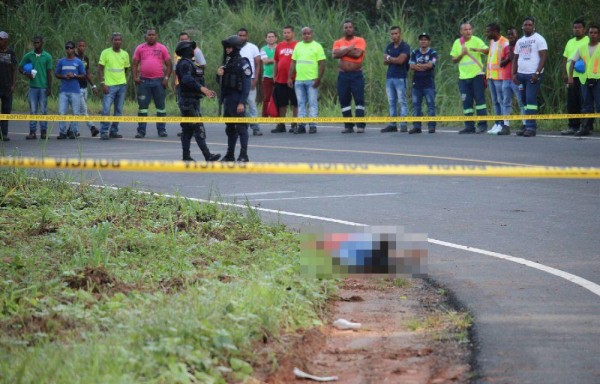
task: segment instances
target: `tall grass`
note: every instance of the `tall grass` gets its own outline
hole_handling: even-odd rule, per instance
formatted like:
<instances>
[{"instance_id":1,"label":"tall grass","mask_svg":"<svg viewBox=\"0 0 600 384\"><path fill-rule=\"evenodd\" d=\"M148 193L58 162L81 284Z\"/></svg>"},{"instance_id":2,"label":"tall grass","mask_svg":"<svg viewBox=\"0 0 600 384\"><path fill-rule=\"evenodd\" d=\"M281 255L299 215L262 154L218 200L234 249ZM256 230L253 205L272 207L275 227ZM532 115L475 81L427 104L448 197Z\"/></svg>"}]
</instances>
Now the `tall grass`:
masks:
<instances>
[{"instance_id":1,"label":"tall grass","mask_svg":"<svg viewBox=\"0 0 600 384\"><path fill-rule=\"evenodd\" d=\"M474 25L474 34L484 39L485 26L491 22L499 22L503 30L512 25L519 30L522 18L529 15L536 17L537 30L549 41L549 55L540 98L543 113L564 113L566 96L560 75L560 65L564 45L571 35L571 22L581 16L587 21L598 17L596 1L581 0L576 7L558 0L536 1L499 0L492 2L483 0L378 2L376 12L363 13L354 11L349 2L325 2L316 0L262 3L256 0L241 1L234 6L220 0L192 0L172 19L159 27L159 40L173 50L179 31L187 30L199 44L205 54L208 64L207 81L209 87L218 88L212 73L220 63L222 52L220 41L243 27L249 30L250 40L259 46L264 44L263 37L267 30L281 31L283 26L290 24L296 28L298 40L301 26L312 26L316 40L323 45L328 55L325 77L320 90L321 113L338 115L336 84L338 62L330 57L332 42L342 36L342 21L349 18L355 22L357 33L367 40L367 53L364 64L368 115L386 115L385 74L386 69L381 60L383 50L389 40L388 31L391 25L402 26L403 37L413 48L417 46L416 35L426 30L432 37L432 46L438 51L439 61L436 71L438 113L442 115L460 115L462 111L457 84L459 72L448 56L452 43L458 36L458 29L461 21L469 21ZM153 18L138 11L143 8L138 0L128 0L103 7L67 0L61 2L60 13L46 5L53 2L38 3L32 0L23 0L17 8L4 7L7 11L0 16L0 22L11 35L11 41L19 56L31 48L30 39L33 34L41 33L46 36L46 48L56 58L61 56L64 41L82 36L89 42L88 54L95 64L101 50L110 46L109 37L111 32L118 31L124 34L124 48L131 54L137 44L143 42L144 29ZM27 88L24 77L19 78L18 95L23 95ZM212 105L206 103L205 113L213 112ZM133 97L134 87L130 87L129 98Z\"/></svg>"}]
</instances>

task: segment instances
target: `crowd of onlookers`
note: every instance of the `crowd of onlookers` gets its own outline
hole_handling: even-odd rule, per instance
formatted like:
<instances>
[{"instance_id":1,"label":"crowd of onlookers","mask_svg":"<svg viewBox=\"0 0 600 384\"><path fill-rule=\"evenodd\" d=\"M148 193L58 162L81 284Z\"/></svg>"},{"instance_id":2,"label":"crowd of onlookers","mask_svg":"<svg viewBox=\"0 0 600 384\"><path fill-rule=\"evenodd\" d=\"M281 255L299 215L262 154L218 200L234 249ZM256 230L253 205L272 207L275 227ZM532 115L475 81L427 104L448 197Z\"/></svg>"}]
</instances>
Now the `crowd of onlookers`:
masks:
<instances>
[{"instance_id":1,"label":"crowd of onlookers","mask_svg":"<svg viewBox=\"0 0 600 384\"><path fill-rule=\"evenodd\" d=\"M28 97L31 114L47 114L47 99L51 94L53 77L60 80L58 107L59 114L87 115L87 99L90 92L102 95L102 116L108 116L112 106L115 116L121 116L127 87L127 70L131 68L139 108L138 116L147 116L150 101L154 102L158 116L166 116L165 97L169 85L177 89L179 83L173 69L179 57L159 43L156 29L147 29L144 42L136 47L131 61L128 51L121 49L122 37L118 32L111 35L112 46L103 50L99 58L97 76L92 76L85 40L65 42L65 55L55 63L51 54L44 50L43 36L32 37L33 50L24 54L20 61L9 45L9 33L0 31L0 98L3 114L11 113L17 72L29 79ZM470 22L460 25L460 37L454 41L450 54L459 71L459 88L465 116L487 116L486 89L490 92L493 111L496 116L510 115L515 98L523 116L539 113L537 100L548 54L548 47L543 36L536 32L534 18L526 17L522 22L522 37L514 27L507 28L504 36L499 25L493 22L486 27L486 42L473 34ZM313 37L313 30L309 27L301 28L301 41L296 41L294 28L286 25L282 32L282 41L278 42L278 34L274 31L266 32L265 44L261 49L248 41L248 31L242 27L237 34L241 41L240 55L248 59L250 67L251 88L246 100L244 113L249 117L257 117L256 86L262 86L263 101L261 115L285 117L289 107L294 117L318 117L318 92L325 70L326 51ZM423 98L430 117L436 114L435 68L438 57L431 45L432 38L426 31L418 35L418 48L412 49L402 38L401 27L393 26L389 31L391 40L382 53L382 64L387 66L386 85L390 117L398 117L398 122L389 124L381 132L396 132L421 133L421 122L414 122L410 128L402 118L408 115L408 73L413 70L411 94L414 116L423 116ZM593 23L586 26L582 19L573 22L573 36L566 44L563 55L562 75L567 88L567 112L571 114L600 112L600 73L599 26ZM366 51L366 41L355 34L353 22L348 20L343 22L343 36L333 43L331 54L338 64L337 92L343 117L352 117L352 100L356 118L365 116L365 83L362 66ZM509 120L496 120L490 128L484 120L476 122L466 120L460 134L485 133L508 136L511 132ZM87 125L93 138L99 135L101 139L120 138L118 123L103 122L98 128L89 120ZM593 119L569 119L568 127L562 131L563 135L586 136L593 130ZM77 122L60 122L57 139L73 139L80 135ZM48 133L46 121L30 121L28 139L38 139L38 134L44 140ZM317 123L291 124L289 131L295 134L317 134ZM525 120L516 132L518 136L531 137L536 135L536 120ZM201 50L196 47L192 58L200 76L205 72L206 61ZM342 133L364 133L365 123L346 123ZM8 141L8 121L2 119L0 141ZM146 123L139 123L135 138L146 137ZM168 137L164 123L157 123L157 136ZM272 133L289 132L282 122L272 129ZM249 124L254 136L263 134L258 124ZM435 133L436 122L427 122L428 133ZM190 36L182 31L179 41L190 41Z\"/></svg>"}]
</instances>

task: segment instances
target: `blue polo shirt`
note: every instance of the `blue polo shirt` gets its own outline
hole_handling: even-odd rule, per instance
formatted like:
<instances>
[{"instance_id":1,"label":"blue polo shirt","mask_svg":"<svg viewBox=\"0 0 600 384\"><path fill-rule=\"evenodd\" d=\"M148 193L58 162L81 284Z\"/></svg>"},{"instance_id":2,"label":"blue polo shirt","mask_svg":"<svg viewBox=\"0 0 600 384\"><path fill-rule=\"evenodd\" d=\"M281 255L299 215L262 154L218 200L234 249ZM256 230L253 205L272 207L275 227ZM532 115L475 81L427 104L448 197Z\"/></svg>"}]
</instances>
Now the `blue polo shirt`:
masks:
<instances>
[{"instance_id":1,"label":"blue polo shirt","mask_svg":"<svg viewBox=\"0 0 600 384\"><path fill-rule=\"evenodd\" d=\"M59 60L56 67L55 73L59 75L67 75L68 73L72 73L76 75L85 75L86 73L84 64L79 58L75 57L71 59L65 57ZM70 79L61 79L61 83L59 91L67 93L80 93L80 87L79 80L74 77Z\"/></svg>"},{"instance_id":2,"label":"blue polo shirt","mask_svg":"<svg viewBox=\"0 0 600 384\"><path fill-rule=\"evenodd\" d=\"M385 54L395 58L400 56L403 53L407 55L407 59L406 63L401 65L397 64L389 64L387 71L386 78L406 78L409 69L408 60L410 57L410 47L405 41L401 41L397 48L395 47L393 42L389 43L386 48Z\"/></svg>"},{"instance_id":3,"label":"blue polo shirt","mask_svg":"<svg viewBox=\"0 0 600 384\"><path fill-rule=\"evenodd\" d=\"M409 64L421 64L432 63L434 67L429 70L425 71L414 71L413 82L413 87L418 89L435 88L434 79L434 72L437 59L437 53L434 49L430 48L424 53L422 53L420 47L412 51Z\"/></svg>"}]
</instances>

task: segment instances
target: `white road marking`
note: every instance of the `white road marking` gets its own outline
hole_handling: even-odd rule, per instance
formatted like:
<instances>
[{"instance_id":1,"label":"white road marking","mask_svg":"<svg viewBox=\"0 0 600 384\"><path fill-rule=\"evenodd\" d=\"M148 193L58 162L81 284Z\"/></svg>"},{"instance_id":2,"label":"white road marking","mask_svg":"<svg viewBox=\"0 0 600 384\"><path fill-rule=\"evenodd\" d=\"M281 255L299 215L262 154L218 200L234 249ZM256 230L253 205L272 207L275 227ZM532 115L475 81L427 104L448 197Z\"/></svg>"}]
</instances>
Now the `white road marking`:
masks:
<instances>
[{"instance_id":1,"label":"white road marking","mask_svg":"<svg viewBox=\"0 0 600 384\"><path fill-rule=\"evenodd\" d=\"M520 264L553 275L571 282L587 290L600 297L600 285L573 274L546 265L521 258L496 252L481 249L430 238L428 238L428 242L433 244L488 256ZM366 227L370 225L325 217L291 212L258 207L252 207L259 211L281 215L291 216L357 227ZM184 197L190 200L203 203L211 203L220 205L247 209L247 205L212 201L198 198ZM108 188L116 190L121 187L94 185L89 186L101 188ZM169 198L179 198L183 197L169 194L160 194ZM155 192L141 191L137 191L144 194L155 194ZM73 184L79 185L81 183L71 182Z\"/></svg>"},{"instance_id":2,"label":"white road marking","mask_svg":"<svg viewBox=\"0 0 600 384\"><path fill-rule=\"evenodd\" d=\"M245 193L224 194L221 194L221 196L229 196L234 197L251 196L265 195L274 194L280 194L295 193L295 191L268 191L266 192Z\"/></svg>"},{"instance_id":3,"label":"white road marking","mask_svg":"<svg viewBox=\"0 0 600 384\"><path fill-rule=\"evenodd\" d=\"M396 195L399 193L371 193L367 194L358 194L336 195L314 196L297 197L281 198L270 198L250 199L250 201L270 201L291 200L314 199L342 198L349 197L364 197L381 196Z\"/></svg>"}]
</instances>

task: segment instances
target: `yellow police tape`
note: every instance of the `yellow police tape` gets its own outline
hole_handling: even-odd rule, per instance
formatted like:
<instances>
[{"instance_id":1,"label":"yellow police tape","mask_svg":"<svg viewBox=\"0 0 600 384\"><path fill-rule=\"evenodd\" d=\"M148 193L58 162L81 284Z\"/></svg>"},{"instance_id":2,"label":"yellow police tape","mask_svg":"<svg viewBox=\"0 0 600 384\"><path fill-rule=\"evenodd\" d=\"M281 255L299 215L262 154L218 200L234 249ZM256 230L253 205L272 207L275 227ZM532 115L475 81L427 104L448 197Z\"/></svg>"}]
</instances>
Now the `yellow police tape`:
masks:
<instances>
[{"instance_id":1,"label":"yellow police tape","mask_svg":"<svg viewBox=\"0 0 600 384\"><path fill-rule=\"evenodd\" d=\"M472 165L383 165L379 164L307 163L244 163L222 162L192 162L174 161L99 159L55 158L11 157L0 157L0 166L4 167L27 168L37 168L67 170L94 170L144 172L186 172L209 173L243 173L266 174L361 175L395 175L495 177L518 178L556 178L579 179L600 179L600 168L586 167L502 166Z\"/></svg>"},{"instance_id":2,"label":"yellow police tape","mask_svg":"<svg viewBox=\"0 0 600 384\"><path fill-rule=\"evenodd\" d=\"M350 118L336 117L301 118L286 117L282 118L252 118L246 117L242 118L230 117L192 117L124 116L95 116L53 115L8 114L2 115L2 120L25 121L56 121L79 122L95 121L102 122L118 122L133 123L144 122L148 123L155 122L173 123L177 122L192 123L196 122L211 123L264 123L268 124L283 123L361 123L385 123L402 121L407 122L452 122L475 121L517 120L550 120L580 118L600 118L600 113L589 113L585 114L552 114L499 116L495 115L479 116L437 116L431 117L427 116L413 117L385 117L381 116L373 117L354 117Z\"/></svg>"}]
</instances>

